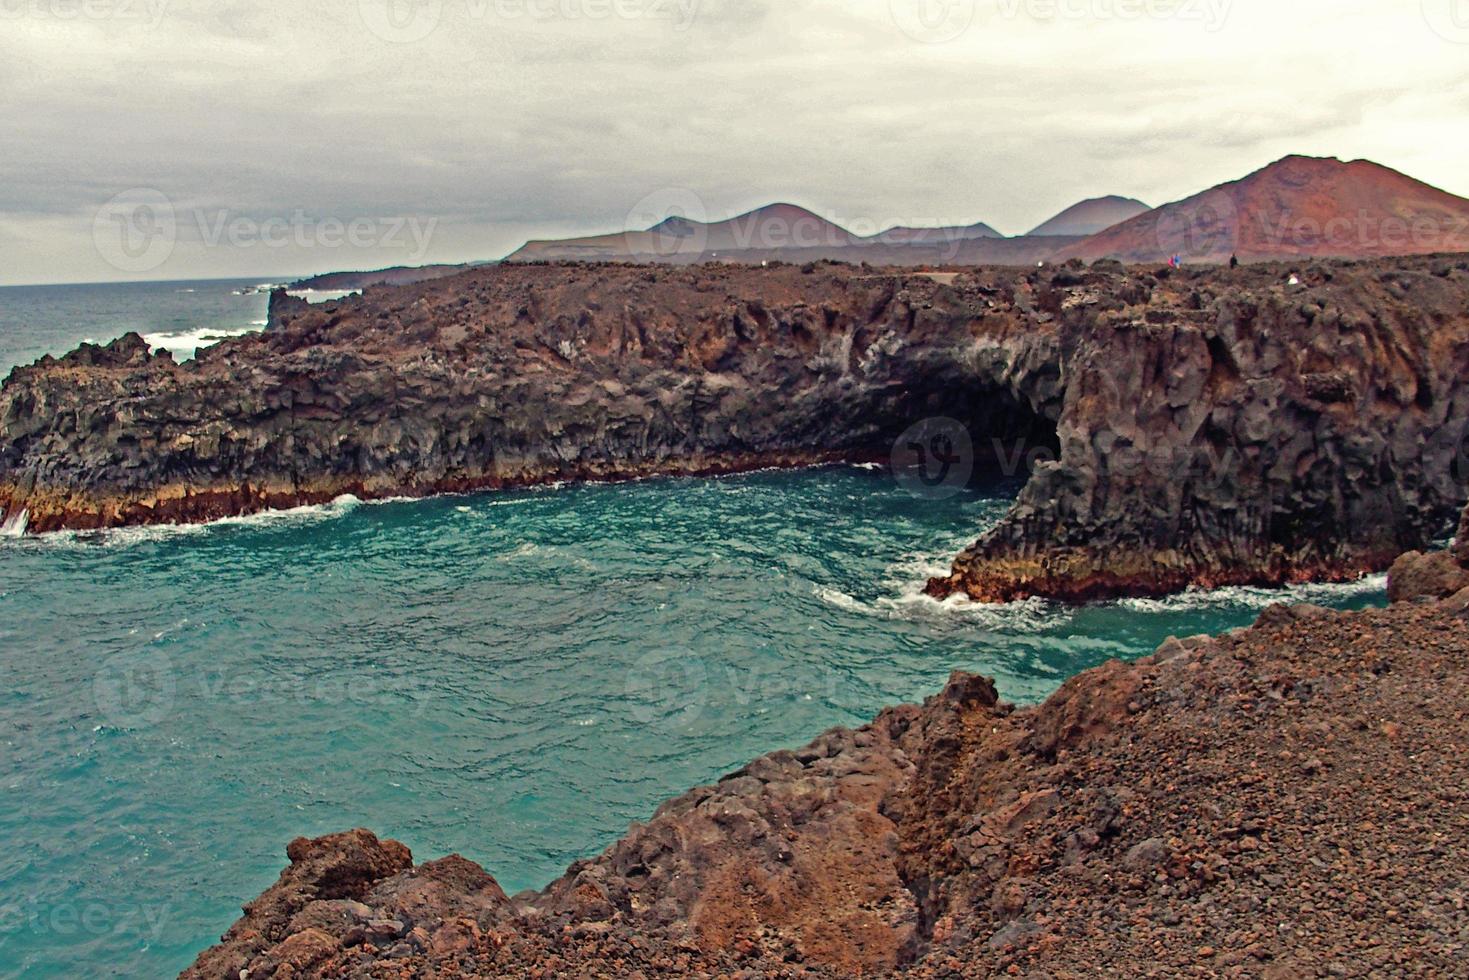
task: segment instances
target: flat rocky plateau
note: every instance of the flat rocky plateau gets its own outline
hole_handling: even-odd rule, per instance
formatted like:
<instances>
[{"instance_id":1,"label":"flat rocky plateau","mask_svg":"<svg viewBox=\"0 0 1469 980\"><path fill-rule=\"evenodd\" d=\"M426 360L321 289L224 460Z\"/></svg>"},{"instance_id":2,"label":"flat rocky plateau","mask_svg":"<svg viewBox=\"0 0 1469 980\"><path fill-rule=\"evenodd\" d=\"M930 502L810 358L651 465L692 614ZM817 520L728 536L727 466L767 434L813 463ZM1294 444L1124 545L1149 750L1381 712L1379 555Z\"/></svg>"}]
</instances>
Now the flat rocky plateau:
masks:
<instances>
[{"instance_id":1,"label":"flat rocky plateau","mask_svg":"<svg viewBox=\"0 0 1469 980\"><path fill-rule=\"evenodd\" d=\"M1358 613L1272 606L1255 626L1220 637L1171 640L1138 664L1111 663L1073 678L1042 706L1015 711L983 678L959 674L925 705L892 708L860 731L832 730L800 750L777 752L666 804L598 858L576 864L544 891L507 898L486 871L458 856L415 866L407 848L362 830L289 845L290 866L184 977L214 978L992 976L1469 976L1469 718L1469 546L1456 552L1405 555L1392 570L1394 605Z\"/></svg>"}]
</instances>

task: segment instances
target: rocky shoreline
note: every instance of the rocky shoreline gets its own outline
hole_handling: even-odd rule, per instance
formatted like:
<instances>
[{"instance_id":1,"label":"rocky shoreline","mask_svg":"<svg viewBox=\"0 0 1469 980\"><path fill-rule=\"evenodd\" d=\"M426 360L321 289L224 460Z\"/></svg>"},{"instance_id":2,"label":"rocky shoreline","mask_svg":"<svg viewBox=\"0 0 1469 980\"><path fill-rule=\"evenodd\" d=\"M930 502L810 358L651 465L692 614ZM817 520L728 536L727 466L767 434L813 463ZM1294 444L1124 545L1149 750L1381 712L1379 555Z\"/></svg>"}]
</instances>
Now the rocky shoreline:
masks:
<instances>
[{"instance_id":1,"label":"rocky shoreline","mask_svg":"<svg viewBox=\"0 0 1469 980\"><path fill-rule=\"evenodd\" d=\"M1037 708L1014 710L984 678L959 674L925 705L889 709L860 731L832 730L801 750L776 752L671 802L594 860L579 862L543 891L507 897L487 872L459 856L415 866L407 848L362 830L289 845L290 867L183 976L188 980L252 978L548 977L1097 976L1460 976L1469 962L1469 858L1457 844L1469 829L1469 554L1463 537L1454 553L1405 555L1393 571L1394 606L1360 612L1272 606L1253 627L1222 636L1172 640L1135 665L1115 662L1077 676Z\"/></svg>"},{"instance_id":2,"label":"rocky shoreline","mask_svg":"<svg viewBox=\"0 0 1469 980\"><path fill-rule=\"evenodd\" d=\"M366 499L509 487L556 481L718 473L845 460L886 460L915 422L951 417L972 437L976 468L1027 470L1030 479L1004 522L963 553L930 592L996 602L1037 595L1066 600L1169 593L1189 586L1353 579L1447 534L1465 494L1469 401L1469 260L1459 256L1181 270L1098 265L921 273L820 263L766 268L510 264L313 306L276 294L265 333L228 340L180 365L134 336L15 369L0 390L0 506L7 524L37 532L210 519L355 495Z\"/></svg>"}]
</instances>

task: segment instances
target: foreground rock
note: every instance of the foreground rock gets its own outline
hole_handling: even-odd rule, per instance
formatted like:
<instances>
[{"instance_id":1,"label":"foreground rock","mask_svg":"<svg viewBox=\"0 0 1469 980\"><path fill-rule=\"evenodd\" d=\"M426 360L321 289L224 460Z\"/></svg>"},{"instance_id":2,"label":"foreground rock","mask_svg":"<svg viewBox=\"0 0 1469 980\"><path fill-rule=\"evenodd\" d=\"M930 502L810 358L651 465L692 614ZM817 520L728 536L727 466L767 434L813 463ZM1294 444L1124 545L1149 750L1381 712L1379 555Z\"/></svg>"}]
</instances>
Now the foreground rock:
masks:
<instances>
[{"instance_id":1,"label":"foreground rock","mask_svg":"<svg viewBox=\"0 0 1469 980\"><path fill-rule=\"evenodd\" d=\"M134 336L14 370L0 393L0 507L10 531L202 520L353 495L368 498L516 486L550 481L712 473L887 457L915 422L947 416L967 426L979 469L1035 468L1013 511L930 589L995 602L1037 594L1069 600L1175 591L1188 586L1353 578L1446 535L1466 495L1463 451L1469 427L1469 260L1462 257L1184 271L1097 266L923 274L828 265L770 267L500 266L315 307L278 295L266 333L229 340L180 365ZM948 445L908 437L897 448L932 462Z\"/></svg>"},{"instance_id":2,"label":"foreground rock","mask_svg":"<svg viewBox=\"0 0 1469 980\"><path fill-rule=\"evenodd\" d=\"M1459 845L1469 827L1469 592L1441 603L1421 596L1388 609L1346 614L1312 607L1269 609L1254 628L1214 639L1172 640L1139 664L1112 663L1075 678L1038 709L1011 710L986 680L959 674L927 704L887 710L864 730L834 730L800 751L777 753L669 803L600 857L576 865L544 891L506 899L487 873L458 857L411 868L405 848L362 831L290 845L291 866L186 978L771 976L1226 975L1278 977L1462 975L1469 958L1469 917L1463 912L1469 856Z\"/></svg>"}]
</instances>

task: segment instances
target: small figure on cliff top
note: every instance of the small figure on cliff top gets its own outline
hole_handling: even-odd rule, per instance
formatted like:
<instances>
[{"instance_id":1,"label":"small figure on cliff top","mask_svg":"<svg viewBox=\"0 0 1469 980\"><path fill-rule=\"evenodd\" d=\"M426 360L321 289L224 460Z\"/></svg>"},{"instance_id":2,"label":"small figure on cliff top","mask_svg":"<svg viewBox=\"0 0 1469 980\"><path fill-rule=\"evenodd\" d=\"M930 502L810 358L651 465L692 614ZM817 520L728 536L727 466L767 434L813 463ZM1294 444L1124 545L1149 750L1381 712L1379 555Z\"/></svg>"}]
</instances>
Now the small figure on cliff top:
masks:
<instances>
[{"instance_id":1,"label":"small figure on cliff top","mask_svg":"<svg viewBox=\"0 0 1469 980\"><path fill-rule=\"evenodd\" d=\"M1229 267L1232 269L1237 269L1240 263L1237 255L1231 255L1229 262Z\"/></svg>"}]
</instances>

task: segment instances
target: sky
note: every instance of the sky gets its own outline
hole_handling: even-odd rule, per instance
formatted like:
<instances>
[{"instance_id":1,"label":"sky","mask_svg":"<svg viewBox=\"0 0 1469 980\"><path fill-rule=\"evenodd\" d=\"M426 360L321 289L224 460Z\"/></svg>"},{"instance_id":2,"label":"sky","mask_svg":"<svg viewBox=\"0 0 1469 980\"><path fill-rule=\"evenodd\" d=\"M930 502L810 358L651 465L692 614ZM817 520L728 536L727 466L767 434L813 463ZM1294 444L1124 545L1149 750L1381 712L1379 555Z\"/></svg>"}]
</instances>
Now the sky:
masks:
<instances>
[{"instance_id":1,"label":"sky","mask_svg":"<svg viewBox=\"0 0 1469 980\"><path fill-rule=\"evenodd\" d=\"M0 0L0 284L301 275L324 271L499 258L529 239L626 230L634 218L675 211L715 220L778 200L802 204L844 225L989 225L1019 235L1079 199L1117 193L1160 205L1255 170L1288 153L1372 159L1466 197L1469 193L1469 0L596 0Z\"/></svg>"}]
</instances>

